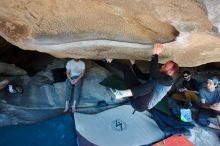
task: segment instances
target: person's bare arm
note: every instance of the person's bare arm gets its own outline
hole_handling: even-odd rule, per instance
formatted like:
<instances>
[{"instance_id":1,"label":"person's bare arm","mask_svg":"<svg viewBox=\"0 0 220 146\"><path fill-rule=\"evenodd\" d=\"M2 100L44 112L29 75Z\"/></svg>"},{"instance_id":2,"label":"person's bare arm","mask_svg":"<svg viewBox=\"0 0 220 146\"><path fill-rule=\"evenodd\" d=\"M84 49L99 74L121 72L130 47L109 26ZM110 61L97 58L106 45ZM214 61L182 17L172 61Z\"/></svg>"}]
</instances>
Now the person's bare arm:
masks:
<instances>
[{"instance_id":1,"label":"person's bare arm","mask_svg":"<svg viewBox=\"0 0 220 146\"><path fill-rule=\"evenodd\" d=\"M78 81L79 80L84 76L85 70L83 70L80 74L78 78L75 80Z\"/></svg>"},{"instance_id":2,"label":"person's bare arm","mask_svg":"<svg viewBox=\"0 0 220 146\"><path fill-rule=\"evenodd\" d=\"M199 92L194 90L188 90L188 89L184 87L185 88L179 89L179 92L187 92L185 91L196 93L194 94L199 94Z\"/></svg>"},{"instance_id":3,"label":"person's bare arm","mask_svg":"<svg viewBox=\"0 0 220 146\"><path fill-rule=\"evenodd\" d=\"M66 69L66 74L68 79L71 80L70 71L69 69Z\"/></svg>"},{"instance_id":4,"label":"person's bare arm","mask_svg":"<svg viewBox=\"0 0 220 146\"><path fill-rule=\"evenodd\" d=\"M154 46L153 51L153 55L157 54L156 55L162 54L161 53L163 50L162 44L160 43L155 43Z\"/></svg>"},{"instance_id":5,"label":"person's bare arm","mask_svg":"<svg viewBox=\"0 0 220 146\"><path fill-rule=\"evenodd\" d=\"M202 104L201 102L200 107L207 109L210 109L210 104Z\"/></svg>"},{"instance_id":6,"label":"person's bare arm","mask_svg":"<svg viewBox=\"0 0 220 146\"><path fill-rule=\"evenodd\" d=\"M70 81L73 86L75 84L75 80L71 79L70 70L68 69L66 69L66 73L67 77Z\"/></svg>"},{"instance_id":7,"label":"person's bare arm","mask_svg":"<svg viewBox=\"0 0 220 146\"><path fill-rule=\"evenodd\" d=\"M210 109L212 109L216 111L220 111L220 103L216 103L211 105L210 104Z\"/></svg>"},{"instance_id":8,"label":"person's bare arm","mask_svg":"<svg viewBox=\"0 0 220 146\"><path fill-rule=\"evenodd\" d=\"M199 92L194 90L190 90L188 91L192 92L196 94L199 94Z\"/></svg>"}]
</instances>

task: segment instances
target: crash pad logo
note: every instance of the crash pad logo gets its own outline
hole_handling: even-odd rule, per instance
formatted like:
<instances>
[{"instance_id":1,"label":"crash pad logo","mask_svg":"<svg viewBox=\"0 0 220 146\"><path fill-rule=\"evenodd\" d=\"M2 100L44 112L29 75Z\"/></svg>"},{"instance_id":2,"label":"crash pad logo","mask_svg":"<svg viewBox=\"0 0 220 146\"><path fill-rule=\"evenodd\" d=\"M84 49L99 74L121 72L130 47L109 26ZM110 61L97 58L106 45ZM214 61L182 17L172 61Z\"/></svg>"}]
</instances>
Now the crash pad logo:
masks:
<instances>
[{"instance_id":1,"label":"crash pad logo","mask_svg":"<svg viewBox=\"0 0 220 146\"><path fill-rule=\"evenodd\" d=\"M117 131L122 131L126 130L127 125L126 124L126 123L119 119L115 119L117 120L112 121L112 128Z\"/></svg>"}]
</instances>

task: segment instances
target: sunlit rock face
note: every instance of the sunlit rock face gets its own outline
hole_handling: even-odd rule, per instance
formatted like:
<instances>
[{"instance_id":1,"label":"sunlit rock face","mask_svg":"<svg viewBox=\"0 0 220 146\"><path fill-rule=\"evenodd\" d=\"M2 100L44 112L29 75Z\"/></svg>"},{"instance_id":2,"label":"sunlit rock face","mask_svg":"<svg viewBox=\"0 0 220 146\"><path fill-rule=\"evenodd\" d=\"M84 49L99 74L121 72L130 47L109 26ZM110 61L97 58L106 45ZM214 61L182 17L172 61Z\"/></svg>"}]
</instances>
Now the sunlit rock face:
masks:
<instances>
[{"instance_id":1,"label":"sunlit rock face","mask_svg":"<svg viewBox=\"0 0 220 146\"><path fill-rule=\"evenodd\" d=\"M183 1L179 0L162 0L158 1L150 0L79 0L32 0L34 1L22 0L17 1L11 0L0 0L0 35L11 43L23 49L30 50L35 50L48 53L57 57L63 58L65 57L93 59L109 58L149 60L152 50L153 42L159 42L164 43L165 49L161 57L161 62L171 59L183 66L195 66L209 62L220 62L220 52L219 19L220 14L217 10L220 6L220 2L217 0L210 1L206 0L187 0Z\"/></svg>"}]
</instances>

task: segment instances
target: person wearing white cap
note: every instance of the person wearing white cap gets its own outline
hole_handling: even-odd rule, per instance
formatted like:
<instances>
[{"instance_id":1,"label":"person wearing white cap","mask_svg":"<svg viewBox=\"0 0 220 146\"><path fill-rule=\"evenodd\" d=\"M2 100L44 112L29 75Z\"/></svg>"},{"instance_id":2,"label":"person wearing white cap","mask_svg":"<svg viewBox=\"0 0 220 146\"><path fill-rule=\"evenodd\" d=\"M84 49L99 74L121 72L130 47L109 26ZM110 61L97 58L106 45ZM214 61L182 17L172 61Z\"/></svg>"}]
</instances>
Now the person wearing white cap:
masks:
<instances>
[{"instance_id":1,"label":"person wearing white cap","mask_svg":"<svg viewBox=\"0 0 220 146\"><path fill-rule=\"evenodd\" d=\"M219 130L220 130L220 88L218 88L218 84L219 84L218 78L214 77L213 77L207 80L207 82L206 87L200 89L199 94L201 98L201 102L200 106L201 108L199 112L198 121L199 124L205 127L208 127L213 128ZM218 125L216 125L212 123L207 119L210 117L216 117L218 121Z\"/></svg>"}]
</instances>

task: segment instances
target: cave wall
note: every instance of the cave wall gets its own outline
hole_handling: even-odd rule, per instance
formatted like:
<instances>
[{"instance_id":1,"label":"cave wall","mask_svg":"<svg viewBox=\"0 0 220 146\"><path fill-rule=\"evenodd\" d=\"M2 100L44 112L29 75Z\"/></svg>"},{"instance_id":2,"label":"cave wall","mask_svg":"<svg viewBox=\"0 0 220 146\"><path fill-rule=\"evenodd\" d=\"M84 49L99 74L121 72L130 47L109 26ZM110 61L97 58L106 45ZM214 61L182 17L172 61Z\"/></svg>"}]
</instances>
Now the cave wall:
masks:
<instances>
[{"instance_id":1,"label":"cave wall","mask_svg":"<svg viewBox=\"0 0 220 146\"><path fill-rule=\"evenodd\" d=\"M21 0L17 1L11 0L2 0L0 3L0 35L9 42L25 50L34 50L47 53L60 58L64 58L68 57L73 58L99 59L108 58L149 60L154 42L160 42L164 44L165 49L161 56L161 62L171 59L177 62L181 66L196 66L207 63L220 61L220 39L219 34L220 22L219 18L220 14L217 10L220 6L220 2L217 0L208 1L210 0L162 0L158 1L152 0L140 0L136 1L130 0L123 0L119 1L113 0L86 0L82 1L74 0L35 0L31 1L27 0Z\"/></svg>"}]
</instances>

